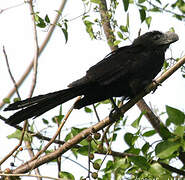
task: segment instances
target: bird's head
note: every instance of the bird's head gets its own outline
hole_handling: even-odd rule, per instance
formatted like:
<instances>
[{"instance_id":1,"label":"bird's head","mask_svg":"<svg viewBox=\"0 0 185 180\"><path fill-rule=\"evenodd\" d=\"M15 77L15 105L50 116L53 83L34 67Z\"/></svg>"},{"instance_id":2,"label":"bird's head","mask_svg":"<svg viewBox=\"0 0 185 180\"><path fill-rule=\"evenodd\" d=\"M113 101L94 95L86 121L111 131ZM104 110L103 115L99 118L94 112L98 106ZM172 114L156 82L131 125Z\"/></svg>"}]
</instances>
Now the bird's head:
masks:
<instances>
[{"instance_id":1,"label":"bird's head","mask_svg":"<svg viewBox=\"0 0 185 180\"><path fill-rule=\"evenodd\" d=\"M177 34L173 32L167 31L169 32L164 33L157 31L150 31L152 32L148 32L140 36L136 39L134 41L132 45L135 46L142 46L144 48L150 49L154 49L159 48L165 50L169 47L170 44L176 42L179 38Z\"/></svg>"}]
</instances>

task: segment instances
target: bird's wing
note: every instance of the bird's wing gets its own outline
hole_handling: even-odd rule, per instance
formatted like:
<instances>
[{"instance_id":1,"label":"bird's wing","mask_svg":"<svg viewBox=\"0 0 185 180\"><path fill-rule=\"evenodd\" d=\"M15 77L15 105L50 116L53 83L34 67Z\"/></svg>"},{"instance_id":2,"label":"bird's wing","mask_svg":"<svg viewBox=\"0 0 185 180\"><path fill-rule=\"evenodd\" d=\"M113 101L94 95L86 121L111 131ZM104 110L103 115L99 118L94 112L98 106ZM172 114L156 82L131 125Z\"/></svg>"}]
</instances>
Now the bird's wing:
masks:
<instances>
[{"instance_id":1,"label":"bird's wing","mask_svg":"<svg viewBox=\"0 0 185 180\"><path fill-rule=\"evenodd\" d=\"M113 82L124 76L126 77L131 70L132 72L132 66L133 62L135 64L137 60L134 54L141 49L139 48L134 48L131 46L126 46L121 48L120 48L117 50L112 52L108 55L101 61L95 65L90 68L87 72L86 76L90 81L94 81L100 84L101 85L108 85L108 84Z\"/></svg>"}]
</instances>

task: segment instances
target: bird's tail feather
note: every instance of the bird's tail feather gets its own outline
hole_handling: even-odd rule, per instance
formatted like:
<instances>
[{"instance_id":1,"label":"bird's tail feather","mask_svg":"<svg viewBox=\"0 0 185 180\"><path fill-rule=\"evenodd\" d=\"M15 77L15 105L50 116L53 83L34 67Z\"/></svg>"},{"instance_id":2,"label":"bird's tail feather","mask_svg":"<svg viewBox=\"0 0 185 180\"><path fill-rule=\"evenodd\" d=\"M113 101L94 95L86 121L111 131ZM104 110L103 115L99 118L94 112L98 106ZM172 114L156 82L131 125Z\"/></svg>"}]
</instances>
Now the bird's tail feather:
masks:
<instances>
[{"instance_id":1,"label":"bird's tail feather","mask_svg":"<svg viewBox=\"0 0 185 180\"><path fill-rule=\"evenodd\" d=\"M34 117L34 118L39 116L49 110L73 98L79 95L82 95L83 91L83 89L79 87L76 87L72 88L66 89L59 91L55 92L44 95L41 95L31 98L21 101L19 101L9 105L5 110L5 111L10 110L14 110L22 108L26 108L17 112L8 118L7 123L11 125L15 125L29 118Z\"/></svg>"}]
</instances>

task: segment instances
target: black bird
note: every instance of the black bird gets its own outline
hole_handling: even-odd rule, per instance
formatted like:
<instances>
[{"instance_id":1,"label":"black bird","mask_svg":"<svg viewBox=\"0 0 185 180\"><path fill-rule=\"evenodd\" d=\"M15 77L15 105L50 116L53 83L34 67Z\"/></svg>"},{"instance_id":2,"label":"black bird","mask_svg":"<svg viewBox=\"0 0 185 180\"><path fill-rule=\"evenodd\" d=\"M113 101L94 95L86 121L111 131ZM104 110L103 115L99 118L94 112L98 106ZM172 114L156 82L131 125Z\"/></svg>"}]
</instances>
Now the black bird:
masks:
<instances>
[{"instance_id":1,"label":"black bird","mask_svg":"<svg viewBox=\"0 0 185 180\"><path fill-rule=\"evenodd\" d=\"M43 95L41 95L11 104L4 111L11 110L22 109L11 116L7 119L6 123L11 125L15 125L29 118L39 116L49 110L77 96L83 95L83 98L78 101L74 104L74 109L79 109L83 107L109 98L122 96L126 98L133 98L136 94L144 89L155 77L160 71L163 65L165 57L165 52L169 45L179 39L177 34L170 32L163 33L158 31L151 31L153 32L148 32L134 40L134 42L129 46L122 47L114 51L109 54L101 61L93 66L87 71L85 76L69 84L69 88L62 90Z\"/></svg>"}]
</instances>

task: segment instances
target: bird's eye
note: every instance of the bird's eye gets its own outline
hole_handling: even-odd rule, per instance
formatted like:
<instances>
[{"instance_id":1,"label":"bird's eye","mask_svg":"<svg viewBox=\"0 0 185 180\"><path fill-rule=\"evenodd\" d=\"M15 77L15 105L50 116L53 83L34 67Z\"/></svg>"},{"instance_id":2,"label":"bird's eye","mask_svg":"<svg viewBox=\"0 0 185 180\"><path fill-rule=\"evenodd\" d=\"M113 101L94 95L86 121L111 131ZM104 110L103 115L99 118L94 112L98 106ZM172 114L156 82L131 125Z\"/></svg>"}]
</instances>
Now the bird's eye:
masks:
<instances>
[{"instance_id":1,"label":"bird's eye","mask_svg":"<svg viewBox=\"0 0 185 180\"><path fill-rule=\"evenodd\" d=\"M159 35L156 35L152 38L155 40L156 40L160 39L161 35L157 34Z\"/></svg>"}]
</instances>

